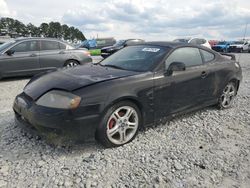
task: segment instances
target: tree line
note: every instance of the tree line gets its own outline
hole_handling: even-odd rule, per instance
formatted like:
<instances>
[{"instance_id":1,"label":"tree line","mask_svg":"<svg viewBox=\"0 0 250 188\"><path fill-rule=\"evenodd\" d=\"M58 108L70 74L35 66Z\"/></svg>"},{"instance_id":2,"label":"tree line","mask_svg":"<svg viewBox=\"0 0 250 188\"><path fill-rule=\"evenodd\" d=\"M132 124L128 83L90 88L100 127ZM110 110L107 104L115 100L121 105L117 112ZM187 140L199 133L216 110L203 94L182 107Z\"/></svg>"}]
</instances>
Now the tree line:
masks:
<instances>
[{"instance_id":1,"label":"tree line","mask_svg":"<svg viewBox=\"0 0 250 188\"><path fill-rule=\"evenodd\" d=\"M30 23L26 25L23 23L17 20L11 18L5 17L7 18L0 18L0 32L3 36L3 34L8 34L13 37L22 36L26 36L39 37L41 36L55 38L62 38L65 40L72 40L70 41L79 40L84 40L86 39L84 35L80 30L76 28L71 26L71 27L65 24L61 24L58 22L43 23L39 26L38 27Z\"/></svg>"}]
</instances>

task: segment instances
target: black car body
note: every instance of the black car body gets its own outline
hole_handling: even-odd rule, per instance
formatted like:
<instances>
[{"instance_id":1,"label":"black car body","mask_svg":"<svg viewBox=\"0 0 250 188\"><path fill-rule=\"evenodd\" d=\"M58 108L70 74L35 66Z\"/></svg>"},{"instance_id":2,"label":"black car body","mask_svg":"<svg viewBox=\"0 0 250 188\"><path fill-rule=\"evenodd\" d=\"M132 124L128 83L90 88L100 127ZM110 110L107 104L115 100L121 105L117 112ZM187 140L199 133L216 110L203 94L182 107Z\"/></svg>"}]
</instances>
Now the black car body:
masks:
<instances>
[{"instance_id":1,"label":"black car body","mask_svg":"<svg viewBox=\"0 0 250 188\"><path fill-rule=\"evenodd\" d=\"M0 78L6 77L19 76L24 76L33 75L45 71L66 66L73 66L88 63L93 61L88 51L83 49L76 49L70 45L60 40L55 39L43 38L21 38L2 44L0 47Z\"/></svg>"},{"instance_id":2,"label":"black car body","mask_svg":"<svg viewBox=\"0 0 250 188\"><path fill-rule=\"evenodd\" d=\"M101 55L104 59L105 58L116 52L121 49L127 46L131 45L140 44L138 43L143 43L144 41L140 39L129 39L125 40L120 40L115 44L112 46L105 47L101 49Z\"/></svg>"},{"instance_id":3,"label":"black car body","mask_svg":"<svg viewBox=\"0 0 250 188\"><path fill-rule=\"evenodd\" d=\"M233 59L227 58L216 52L205 47L188 44L179 43L157 42L150 42L139 45L131 46L125 48L104 60L98 65L88 64L70 69L56 71L40 77L34 77L26 86L21 94L16 97L13 108L15 112L17 122L23 124L35 126L37 129L41 129L62 134L74 132L77 137L85 141L94 138L97 131L102 131L102 126L107 114L117 104L125 103L125 106L135 106L136 110L140 111L136 117L141 120L141 126L145 127L156 124L167 119L177 114L215 104L219 102L223 92L228 83L232 83L235 87L234 95L236 95L242 76L240 65ZM64 101L59 102L55 101L69 95L74 98L73 102L81 100L78 107L69 109L54 108L53 105L61 105ZM101 136L102 142L108 142L107 140L103 141ZM104 133L107 131L104 127ZM224 98L229 96L224 95ZM53 97L54 102L51 101Z\"/></svg>"}]
</instances>

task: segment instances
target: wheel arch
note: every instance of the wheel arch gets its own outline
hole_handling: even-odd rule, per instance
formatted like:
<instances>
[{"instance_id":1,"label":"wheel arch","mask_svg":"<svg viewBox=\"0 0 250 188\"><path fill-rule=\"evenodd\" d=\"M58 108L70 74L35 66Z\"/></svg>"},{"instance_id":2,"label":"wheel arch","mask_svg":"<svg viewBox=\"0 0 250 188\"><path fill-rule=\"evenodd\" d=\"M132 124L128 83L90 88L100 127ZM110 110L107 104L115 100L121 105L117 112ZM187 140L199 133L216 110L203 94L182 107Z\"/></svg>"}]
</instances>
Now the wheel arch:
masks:
<instances>
[{"instance_id":1,"label":"wheel arch","mask_svg":"<svg viewBox=\"0 0 250 188\"><path fill-rule=\"evenodd\" d=\"M145 112L145 110L142 104L136 97L132 96L123 96L125 97L121 97L114 100L104 107L103 113L102 114L102 118L105 115L109 108L113 106L113 105L118 103L121 102L126 101L131 102L137 106L140 111L142 117L142 121L141 125L144 126Z\"/></svg>"},{"instance_id":2,"label":"wheel arch","mask_svg":"<svg viewBox=\"0 0 250 188\"><path fill-rule=\"evenodd\" d=\"M237 91L237 93L239 88L240 82L240 80L236 78L232 78L228 81L231 82L235 83Z\"/></svg>"},{"instance_id":3,"label":"wheel arch","mask_svg":"<svg viewBox=\"0 0 250 188\"><path fill-rule=\"evenodd\" d=\"M63 66L66 66L67 62L72 61L76 61L80 66L80 61L76 59L72 58L68 59L65 61Z\"/></svg>"}]
</instances>

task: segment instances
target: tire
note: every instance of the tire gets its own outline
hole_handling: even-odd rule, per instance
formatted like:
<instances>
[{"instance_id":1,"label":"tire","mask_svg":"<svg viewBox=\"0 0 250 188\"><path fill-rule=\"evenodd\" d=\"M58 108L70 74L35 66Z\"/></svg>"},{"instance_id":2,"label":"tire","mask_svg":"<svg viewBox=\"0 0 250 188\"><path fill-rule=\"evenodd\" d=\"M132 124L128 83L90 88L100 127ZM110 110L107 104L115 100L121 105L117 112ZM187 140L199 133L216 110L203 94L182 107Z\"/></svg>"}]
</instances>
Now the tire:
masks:
<instances>
[{"instance_id":1,"label":"tire","mask_svg":"<svg viewBox=\"0 0 250 188\"><path fill-rule=\"evenodd\" d=\"M140 127L142 122L142 118L141 113L138 107L133 103L129 101L123 101L118 103L117 103L110 107L105 114L100 124L97 129L96 134L96 138L100 143L106 147L117 147L128 143L132 141L136 136Z\"/></svg>"},{"instance_id":2,"label":"tire","mask_svg":"<svg viewBox=\"0 0 250 188\"><path fill-rule=\"evenodd\" d=\"M67 60L65 64L64 63L64 67L70 68L80 65L78 61L74 60Z\"/></svg>"},{"instance_id":3,"label":"tire","mask_svg":"<svg viewBox=\"0 0 250 188\"><path fill-rule=\"evenodd\" d=\"M222 92L222 93L219 98L219 101L218 105L219 109L226 109L231 107L233 103L235 97L237 93L237 88L235 83L233 82L229 82L225 87Z\"/></svg>"}]
</instances>

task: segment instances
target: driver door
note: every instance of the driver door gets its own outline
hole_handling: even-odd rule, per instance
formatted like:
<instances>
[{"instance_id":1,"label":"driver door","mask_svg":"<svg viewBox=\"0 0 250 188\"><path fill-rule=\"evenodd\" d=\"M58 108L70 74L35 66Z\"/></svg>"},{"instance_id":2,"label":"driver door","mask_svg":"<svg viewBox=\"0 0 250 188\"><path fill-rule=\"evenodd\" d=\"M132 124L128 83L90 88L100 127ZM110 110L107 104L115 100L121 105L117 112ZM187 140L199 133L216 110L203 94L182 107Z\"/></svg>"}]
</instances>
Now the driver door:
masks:
<instances>
[{"instance_id":1,"label":"driver door","mask_svg":"<svg viewBox=\"0 0 250 188\"><path fill-rule=\"evenodd\" d=\"M184 48L179 48L172 52L169 56L165 61L165 70L155 73L154 80L154 93L155 115L155 120L158 120L166 116L180 112L198 105L201 101L201 97L203 89L202 88L207 86L203 86L204 79L206 75L205 68L198 48L186 47L182 47ZM185 64L187 70L181 71L175 71L170 75L166 75L165 73L169 66L172 62L181 62Z\"/></svg>"}]
</instances>

